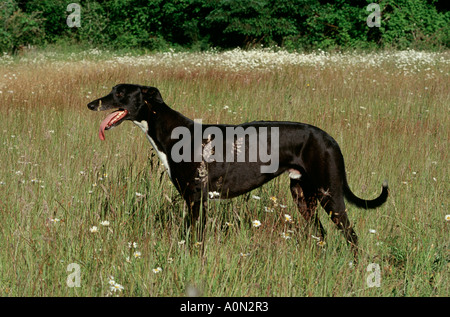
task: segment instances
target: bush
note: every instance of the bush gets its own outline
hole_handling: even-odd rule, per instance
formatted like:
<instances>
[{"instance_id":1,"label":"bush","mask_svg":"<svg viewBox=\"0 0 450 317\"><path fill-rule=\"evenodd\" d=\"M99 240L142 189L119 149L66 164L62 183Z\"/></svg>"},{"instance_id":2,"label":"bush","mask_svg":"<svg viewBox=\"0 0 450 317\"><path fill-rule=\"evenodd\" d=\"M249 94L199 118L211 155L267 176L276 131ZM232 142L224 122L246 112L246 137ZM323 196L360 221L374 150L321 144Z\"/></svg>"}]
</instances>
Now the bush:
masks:
<instances>
[{"instance_id":1,"label":"bush","mask_svg":"<svg viewBox=\"0 0 450 317\"><path fill-rule=\"evenodd\" d=\"M333 5L327 3L316 8L317 10L307 18L306 22L307 28L305 45L311 47L325 49L334 48L334 49L363 47L367 45L366 31L369 29L366 23L366 19L369 14L366 10L366 6L360 7L352 6L345 2L341 1Z\"/></svg>"},{"instance_id":2,"label":"bush","mask_svg":"<svg viewBox=\"0 0 450 317\"><path fill-rule=\"evenodd\" d=\"M80 27L76 27L70 28L66 26L68 36L73 38L82 43L86 43L95 46L110 46L110 37L108 34L108 26L112 24L107 14L102 5L95 1L86 1L81 8L81 23Z\"/></svg>"},{"instance_id":3,"label":"bush","mask_svg":"<svg viewBox=\"0 0 450 317\"><path fill-rule=\"evenodd\" d=\"M24 9L30 14L38 14L42 20L42 25L45 29L45 39L50 42L51 42L62 36L66 34L67 30L66 19L66 9L68 4L74 1L48 0L43 1L41 0L32 0L26 2Z\"/></svg>"},{"instance_id":4,"label":"bush","mask_svg":"<svg viewBox=\"0 0 450 317\"><path fill-rule=\"evenodd\" d=\"M29 14L20 9L15 1L11 0L8 0L0 3L0 51L15 53L23 46L31 44L42 44L45 34L45 30L43 24L43 20L38 12L33 12Z\"/></svg>"},{"instance_id":5,"label":"bush","mask_svg":"<svg viewBox=\"0 0 450 317\"><path fill-rule=\"evenodd\" d=\"M439 13L434 6L427 4L427 1L421 0L383 0L380 5L382 12L382 23L380 29L382 46L393 46L400 49L404 49L408 47L421 48L433 48L441 46L449 47L449 29L450 15L448 11L444 14Z\"/></svg>"}]
</instances>

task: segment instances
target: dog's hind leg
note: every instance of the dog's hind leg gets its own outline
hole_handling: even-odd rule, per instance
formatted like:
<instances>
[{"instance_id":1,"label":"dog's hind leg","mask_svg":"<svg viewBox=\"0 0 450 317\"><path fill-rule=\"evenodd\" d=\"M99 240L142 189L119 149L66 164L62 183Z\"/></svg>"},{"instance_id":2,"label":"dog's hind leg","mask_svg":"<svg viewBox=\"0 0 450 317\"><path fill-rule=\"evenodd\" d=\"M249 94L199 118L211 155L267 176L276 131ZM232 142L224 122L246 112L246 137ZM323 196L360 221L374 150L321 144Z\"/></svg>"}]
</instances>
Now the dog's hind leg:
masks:
<instances>
[{"instance_id":1,"label":"dog's hind leg","mask_svg":"<svg viewBox=\"0 0 450 317\"><path fill-rule=\"evenodd\" d=\"M290 188L292 196L296 205L297 205L300 212L305 219L307 223L309 229L312 225L313 232L312 230L311 234L317 237L321 240L323 240L325 236L325 231L322 225L316 212L317 204L317 197L315 192L306 186L302 186L300 181L296 179L291 179Z\"/></svg>"},{"instance_id":2,"label":"dog's hind leg","mask_svg":"<svg viewBox=\"0 0 450 317\"><path fill-rule=\"evenodd\" d=\"M334 195L332 194L324 195L320 202L322 206L325 210L328 215L330 215L331 219L336 225L338 229L342 231L348 243L350 243L353 252L356 257L358 249L358 239L356 234L350 222L346 211L344 199L342 194L339 195L335 193Z\"/></svg>"}]
</instances>

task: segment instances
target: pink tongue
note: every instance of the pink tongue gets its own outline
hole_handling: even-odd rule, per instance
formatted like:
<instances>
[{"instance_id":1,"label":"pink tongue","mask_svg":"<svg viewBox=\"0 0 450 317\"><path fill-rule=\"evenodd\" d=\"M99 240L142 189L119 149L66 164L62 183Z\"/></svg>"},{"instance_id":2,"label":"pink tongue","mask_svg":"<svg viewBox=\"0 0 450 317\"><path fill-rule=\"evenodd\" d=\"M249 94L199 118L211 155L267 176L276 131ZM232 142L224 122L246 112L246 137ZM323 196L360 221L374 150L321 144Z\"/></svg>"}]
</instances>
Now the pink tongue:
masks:
<instances>
[{"instance_id":1,"label":"pink tongue","mask_svg":"<svg viewBox=\"0 0 450 317\"><path fill-rule=\"evenodd\" d=\"M105 129L108 125L112 125L115 121L116 122L122 118L127 114L127 111L125 110L123 111L116 111L110 114L101 122L99 132L99 136L102 141L105 140L105 136L104 133Z\"/></svg>"}]
</instances>

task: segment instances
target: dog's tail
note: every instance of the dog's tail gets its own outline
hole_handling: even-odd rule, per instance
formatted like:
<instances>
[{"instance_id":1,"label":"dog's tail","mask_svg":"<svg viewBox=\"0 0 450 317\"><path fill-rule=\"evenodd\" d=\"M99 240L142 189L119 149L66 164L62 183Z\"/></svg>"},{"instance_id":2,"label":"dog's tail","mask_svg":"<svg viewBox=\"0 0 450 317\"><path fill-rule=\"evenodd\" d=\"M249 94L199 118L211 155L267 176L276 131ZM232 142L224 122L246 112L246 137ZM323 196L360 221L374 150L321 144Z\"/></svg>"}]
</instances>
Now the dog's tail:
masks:
<instances>
[{"instance_id":1,"label":"dog's tail","mask_svg":"<svg viewBox=\"0 0 450 317\"><path fill-rule=\"evenodd\" d=\"M353 193L349 187L349 186L346 179L345 178L344 185L344 194L347 200L351 203L358 207L363 208L370 209L378 207L385 203L389 195L388 184L387 180L384 181L382 185L382 191L380 195L376 198L372 200L365 200L358 197Z\"/></svg>"}]
</instances>

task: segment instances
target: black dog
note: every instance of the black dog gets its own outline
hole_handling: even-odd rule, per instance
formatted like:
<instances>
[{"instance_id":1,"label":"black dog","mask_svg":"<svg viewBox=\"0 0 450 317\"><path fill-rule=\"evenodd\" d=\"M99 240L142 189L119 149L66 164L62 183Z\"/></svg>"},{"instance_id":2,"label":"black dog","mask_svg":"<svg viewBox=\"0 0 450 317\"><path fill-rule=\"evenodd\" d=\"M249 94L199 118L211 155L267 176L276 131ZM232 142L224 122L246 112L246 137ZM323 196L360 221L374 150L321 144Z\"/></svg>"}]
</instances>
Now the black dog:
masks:
<instances>
[{"instance_id":1,"label":"black dog","mask_svg":"<svg viewBox=\"0 0 450 317\"><path fill-rule=\"evenodd\" d=\"M204 228L208 199L232 198L250 191L262 185L285 172L289 173L291 193L303 217L313 226L314 233L322 239L325 233L319 219L315 213L318 200L322 206L356 251L357 237L348 219L344 202L344 197L356 206L364 208L375 208L382 205L388 198L388 184L384 182L380 196L373 200L363 200L353 194L347 182L343 156L336 141L323 130L307 124L292 122L275 122L257 121L236 126L230 125L201 125L182 115L165 104L157 88L130 84L121 84L114 87L109 94L88 104L88 109L100 111L111 109L118 109L105 118L100 126L99 136L104 141L104 131L120 124L125 120L131 120L143 130L166 168L170 178L189 206L190 217L194 222L201 218L200 228Z\"/></svg>"}]
</instances>

